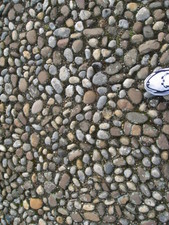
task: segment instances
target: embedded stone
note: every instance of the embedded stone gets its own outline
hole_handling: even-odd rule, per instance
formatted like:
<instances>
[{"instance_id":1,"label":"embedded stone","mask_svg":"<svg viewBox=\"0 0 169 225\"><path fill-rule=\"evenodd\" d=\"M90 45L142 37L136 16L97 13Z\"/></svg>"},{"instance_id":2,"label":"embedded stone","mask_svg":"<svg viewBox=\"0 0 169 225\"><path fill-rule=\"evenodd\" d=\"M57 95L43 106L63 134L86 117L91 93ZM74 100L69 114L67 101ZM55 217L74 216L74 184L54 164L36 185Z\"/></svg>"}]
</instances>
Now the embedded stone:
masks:
<instances>
[{"instance_id":1,"label":"embedded stone","mask_svg":"<svg viewBox=\"0 0 169 225\"><path fill-rule=\"evenodd\" d=\"M30 206L31 208L36 210L40 209L43 205L43 201L41 199L37 198L31 198L30 201Z\"/></svg>"},{"instance_id":2,"label":"embedded stone","mask_svg":"<svg viewBox=\"0 0 169 225\"><path fill-rule=\"evenodd\" d=\"M91 104L95 102L96 100L96 93L93 91L88 91L84 94L83 101L85 104Z\"/></svg>"}]
</instances>

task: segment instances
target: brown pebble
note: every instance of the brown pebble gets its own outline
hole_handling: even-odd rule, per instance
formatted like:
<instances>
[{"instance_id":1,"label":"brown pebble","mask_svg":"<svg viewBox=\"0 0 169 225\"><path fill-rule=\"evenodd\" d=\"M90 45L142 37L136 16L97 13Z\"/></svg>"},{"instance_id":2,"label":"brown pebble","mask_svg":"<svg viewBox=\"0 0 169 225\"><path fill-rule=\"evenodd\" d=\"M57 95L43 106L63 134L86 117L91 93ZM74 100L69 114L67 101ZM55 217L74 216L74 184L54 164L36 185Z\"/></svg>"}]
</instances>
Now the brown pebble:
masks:
<instances>
[{"instance_id":1,"label":"brown pebble","mask_svg":"<svg viewBox=\"0 0 169 225\"><path fill-rule=\"evenodd\" d=\"M132 102L132 103L137 104L139 104L142 100L142 94L140 90L134 88L130 88L128 92L128 95L130 99Z\"/></svg>"},{"instance_id":2,"label":"brown pebble","mask_svg":"<svg viewBox=\"0 0 169 225\"><path fill-rule=\"evenodd\" d=\"M25 78L21 78L19 81L19 89L21 92L25 92L27 89L27 85L28 87L27 82Z\"/></svg>"},{"instance_id":3,"label":"brown pebble","mask_svg":"<svg viewBox=\"0 0 169 225\"><path fill-rule=\"evenodd\" d=\"M44 70L42 71L38 74L38 79L40 83L41 84L45 84L47 81L49 77L49 75L47 71Z\"/></svg>"},{"instance_id":4,"label":"brown pebble","mask_svg":"<svg viewBox=\"0 0 169 225\"><path fill-rule=\"evenodd\" d=\"M67 38L63 39L61 39L57 42L57 46L60 48L65 48L67 45L69 41L69 39Z\"/></svg>"},{"instance_id":5,"label":"brown pebble","mask_svg":"<svg viewBox=\"0 0 169 225\"><path fill-rule=\"evenodd\" d=\"M87 91L84 95L83 102L86 104L91 104L95 102L96 98L96 93L93 91Z\"/></svg>"},{"instance_id":6,"label":"brown pebble","mask_svg":"<svg viewBox=\"0 0 169 225\"><path fill-rule=\"evenodd\" d=\"M39 143L39 139L40 139L38 134L34 132L34 134L33 132L31 136L30 137L30 142L33 147L37 147Z\"/></svg>"},{"instance_id":7,"label":"brown pebble","mask_svg":"<svg viewBox=\"0 0 169 225\"><path fill-rule=\"evenodd\" d=\"M41 199L37 198L31 198L30 201L30 206L31 208L36 210L41 208L43 204L43 201Z\"/></svg>"},{"instance_id":8,"label":"brown pebble","mask_svg":"<svg viewBox=\"0 0 169 225\"><path fill-rule=\"evenodd\" d=\"M37 40L37 35L35 30L33 30L29 31L26 35L27 41L28 39L29 44L35 44Z\"/></svg>"}]
</instances>

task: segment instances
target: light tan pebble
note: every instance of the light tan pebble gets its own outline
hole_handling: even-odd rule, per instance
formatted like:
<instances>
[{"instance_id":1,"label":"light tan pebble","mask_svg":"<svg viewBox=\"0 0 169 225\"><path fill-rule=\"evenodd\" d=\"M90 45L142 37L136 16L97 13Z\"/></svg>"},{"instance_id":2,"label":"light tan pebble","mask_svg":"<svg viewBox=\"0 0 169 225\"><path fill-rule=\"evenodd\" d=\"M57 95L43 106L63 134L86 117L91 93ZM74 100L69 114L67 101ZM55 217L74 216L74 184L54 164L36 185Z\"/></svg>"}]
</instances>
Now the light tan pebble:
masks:
<instances>
[{"instance_id":1,"label":"light tan pebble","mask_svg":"<svg viewBox=\"0 0 169 225\"><path fill-rule=\"evenodd\" d=\"M24 209L28 210L29 208L29 204L26 199L25 201L24 199L23 204Z\"/></svg>"},{"instance_id":2,"label":"light tan pebble","mask_svg":"<svg viewBox=\"0 0 169 225\"><path fill-rule=\"evenodd\" d=\"M5 108L3 103L0 103L0 112L4 112Z\"/></svg>"},{"instance_id":3,"label":"light tan pebble","mask_svg":"<svg viewBox=\"0 0 169 225\"><path fill-rule=\"evenodd\" d=\"M162 30L163 30L164 24L164 22L162 21L157 21L153 26L153 30L157 31Z\"/></svg>"},{"instance_id":4,"label":"light tan pebble","mask_svg":"<svg viewBox=\"0 0 169 225\"><path fill-rule=\"evenodd\" d=\"M101 55L101 53L100 49L97 49L93 51L93 56L95 60L99 60Z\"/></svg>"},{"instance_id":5,"label":"light tan pebble","mask_svg":"<svg viewBox=\"0 0 169 225\"><path fill-rule=\"evenodd\" d=\"M47 33L46 31L46 37L51 36L53 32L52 31L48 31Z\"/></svg>"},{"instance_id":6,"label":"light tan pebble","mask_svg":"<svg viewBox=\"0 0 169 225\"><path fill-rule=\"evenodd\" d=\"M105 108L102 112L103 117L107 120L109 120L112 116L113 114L111 110Z\"/></svg>"},{"instance_id":7,"label":"light tan pebble","mask_svg":"<svg viewBox=\"0 0 169 225\"><path fill-rule=\"evenodd\" d=\"M101 52L102 56L105 58L110 56L111 52L111 50L106 49L102 49Z\"/></svg>"},{"instance_id":8,"label":"light tan pebble","mask_svg":"<svg viewBox=\"0 0 169 225\"><path fill-rule=\"evenodd\" d=\"M118 95L115 93L108 93L108 95L107 95L109 99L112 99Z\"/></svg>"},{"instance_id":9,"label":"light tan pebble","mask_svg":"<svg viewBox=\"0 0 169 225\"><path fill-rule=\"evenodd\" d=\"M8 62L10 66L14 66L14 62L12 58L10 56L8 59Z\"/></svg>"},{"instance_id":10,"label":"light tan pebble","mask_svg":"<svg viewBox=\"0 0 169 225\"><path fill-rule=\"evenodd\" d=\"M23 108L23 111L26 117L28 117L29 116L30 106L28 103L26 103Z\"/></svg>"},{"instance_id":11,"label":"light tan pebble","mask_svg":"<svg viewBox=\"0 0 169 225\"><path fill-rule=\"evenodd\" d=\"M80 82L80 79L78 78L79 77L73 76L69 78L69 83L72 84L76 84Z\"/></svg>"},{"instance_id":12,"label":"light tan pebble","mask_svg":"<svg viewBox=\"0 0 169 225\"><path fill-rule=\"evenodd\" d=\"M31 134L30 138L30 142L32 146L36 148L38 146L40 139L39 134L38 134L35 132Z\"/></svg>"},{"instance_id":13,"label":"light tan pebble","mask_svg":"<svg viewBox=\"0 0 169 225\"><path fill-rule=\"evenodd\" d=\"M73 27L74 25L74 21L70 18L66 20L66 26L69 27Z\"/></svg>"},{"instance_id":14,"label":"light tan pebble","mask_svg":"<svg viewBox=\"0 0 169 225\"><path fill-rule=\"evenodd\" d=\"M31 58L31 56L29 52L28 51L24 51L23 54L24 58L29 59Z\"/></svg>"},{"instance_id":15,"label":"light tan pebble","mask_svg":"<svg viewBox=\"0 0 169 225\"><path fill-rule=\"evenodd\" d=\"M37 17L40 21L41 20L44 18L44 12L40 12L41 13L38 13Z\"/></svg>"},{"instance_id":16,"label":"light tan pebble","mask_svg":"<svg viewBox=\"0 0 169 225\"><path fill-rule=\"evenodd\" d=\"M147 105L144 103L142 103L139 108L139 109L141 112L145 112L147 108Z\"/></svg>"},{"instance_id":17,"label":"light tan pebble","mask_svg":"<svg viewBox=\"0 0 169 225\"><path fill-rule=\"evenodd\" d=\"M46 225L46 223L43 219L39 219L38 225Z\"/></svg>"},{"instance_id":18,"label":"light tan pebble","mask_svg":"<svg viewBox=\"0 0 169 225\"><path fill-rule=\"evenodd\" d=\"M45 136L46 135L46 131L41 131L40 134L41 136Z\"/></svg>"},{"instance_id":19,"label":"light tan pebble","mask_svg":"<svg viewBox=\"0 0 169 225\"><path fill-rule=\"evenodd\" d=\"M68 133L68 135L67 136L70 141L71 141L72 143L75 138L74 134L72 133Z\"/></svg>"},{"instance_id":20,"label":"light tan pebble","mask_svg":"<svg viewBox=\"0 0 169 225\"><path fill-rule=\"evenodd\" d=\"M63 121L61 117L59 116L57 116L55 120L56 124L60 125L62 122Z\"/></svg>"},{"instance_id":21,"label":"light tan pebble","mask_svg":"<svg viewBox=\"0 0 169 225\"><path fill-rule=\"evenodd\" d=\"M137 10L138 6L138 4L133 2L127 4L127 9L128 9L133 12Z\"/></svg>"},{"instance_id":22,"label":"light tan pebble","mask_svg":"<svg viewBox=\"0 0 169 225\"><path fill-rule=\"evenodd\" d=\"M118 175L116 176L115 177L115 181L119 183L124 182L124 177L119 175Z\"/></svg>"},{"instance_id":23,"label":"light tan pebble","mask_svg":"<svg viewBox=\"0 0 169 225\"><path fill-rule=\"evenodd\" d=\"M156 110L149 110L147 114L152 118L154 118L158 116L158 114Z\"/></svg>"},{"instance_id":24,"label":"light tan pebble","mask_svg":"<svg viewBox=\"0 0 169 225\"><path fill-rule=\"evenodd\" d=\"M132 182L128 182L126 183L128 188L133 191L137 190L137 189L134 183Z\"/></svg>"},{"instance_id":25,"label":"light tan pebble","mask_svg":"<svg viewBox=\"0 0 169 225\"><path fill-rule=\"evenodd\" d=\"M43 195L44 194L44 190L42 186L41 185L37 187L39 188L36 189L37 194L39 195Z\"/></svg>"},{"instance_id":26,"label":"light tan pebble","mask_svg":"<svg viewBox=\"0 0 169 225\"><path fill-rule=\"evenodd\" d=\"M118 117L119 118L120 118L124 115L123 114L121 110L115 110L114 115Z\"/></svg>"},{"instance_id":27,"label":"light tan pebble","mask_svg":"<svg viewBox=\"0 0 169 225\"><path fill-rule=\"evenodd\" d=\"M130 139L127 137L122 136L120 139L121 144L126 145L124 146L128 146L130 143Z\"/></svg>"},{"instance_id":28,"label":"light tan pebble","mask_svg":"<svg viewBox=\"0 0 169 225\"><path fill-rule=\"evenodd\" d=\"M93 204L87 203L83 205L83 210L89 211L93 211L95 208L95 206Z\"/></svg>"},{"instance_id":29,"label":"light tan pebble","mask_svg":"<svg viewBox=\"0 0 169 225\"><path fill-rule=\"evenodd\" d=\"M5 58L4 57L0 57L0 67L4 67L5 65Z\"/></svg>"},{"instance_id":30,"label":"light tan pebble","mask_svg":"<svg viewBox=\"0 0 169 225\"><path fill-rule=\"evenodd\" d=\"M34 47L32 51L34 53L32 54L36 54L40 52L39 51L38 47Z\"/></svg>"},{"instance_id":31,"label":"light tan pebble","mask_svg":"<svg viewBox=\"0 0 169 225\"><path fill-rule=\"evenodd\" d=\"M55 101L53 98L50 98L47 103L47 105L54 105Z\"/></svg>"},{"instance_id":32,"label":"light tan pebble","mask_svg":"<svg viewBox=\"0 0 169 225\"><path fill-rule=\"evenodd\" d=\"M92 125L89 130L89 133L92 134L96 129L97 128L93 125Z\"/></svg>"},{"instance_id":33,"label":"light tan pebble","mask_svg":"<svg viewBox=\"0 0 169 225\"><path fill-rule=\"evenodd\" d=\"M145 205L141 205L139 208L139 212L143 213L147 213L149 211L149 207Z\"/></svg>"},{"instance_id":34,"label":"light tan pebble","mask_svg":"<svg viewBox=\"0 0 169 225\"><path fill-rule=\"evenodd\" d=\"M166 51L168 47L168 44L165 44L161 47L160 52L162 53Z\"/></svg>"},{"instance_id":35,"label":"light tan pebble","mask_svg":"<svg viewBox=\"0 0 169 225\"><path fill-rule=\"evenodd\" d=\"M169 156L168 151L163 151L161 154L161 158L166 161L168 160Z\"/></svg>"},{"instance_id":36,"label":"light tan pebble","mask_svg":"<svg viewBox=\"0 0 169 225\"><path fill-rule=\"evenodd\" d=\"M47 100L47 96L44 92L41 96L43 100Z\"/></svg>"},{"instance_id":37,"label":"light tan pebble","mask_svg":"<svg viewBox=\"0 0 169 225\"><path fill-rule=\"evenodd\" d=\"M83 35L80 33L75 33L71 34L70 38L73 39L77 39L81 37Z\"/></svg>"},{"instance_id":38,"label":"light tan pebble","mask_svg":"<svg viewBox=\"0 0 169 225\"><path fill-rule=\"evenodd\" d=\"M77 159L76 164L77 167L80 171L83 167L83 162L79 159Z\"/></svg>"},{"instance_id":39,"label":"light tan pebble","mask_svg":"<svg viewBox=\"0 0 169 225\"><path fill-rule=\"evenodd\" d=\"M92 48L96 48L98 45L99 41L95 38L91 38L91 40L90 38L88 42L89 44Z\"/></svg>"}]
</instances>

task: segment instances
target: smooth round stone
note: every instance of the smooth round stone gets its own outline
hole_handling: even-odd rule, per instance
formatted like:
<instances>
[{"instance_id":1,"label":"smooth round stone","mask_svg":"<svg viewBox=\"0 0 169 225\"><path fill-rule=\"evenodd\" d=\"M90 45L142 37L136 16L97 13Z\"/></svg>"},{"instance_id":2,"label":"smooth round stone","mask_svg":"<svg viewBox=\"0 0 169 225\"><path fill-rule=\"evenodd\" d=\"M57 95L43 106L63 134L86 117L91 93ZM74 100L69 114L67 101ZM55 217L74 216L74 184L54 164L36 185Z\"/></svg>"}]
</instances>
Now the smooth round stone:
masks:
<instances>
[{"instance_id":1,"label":"smooth round stone","mask_svg":"<svg viewBox=\"0 0 169 225\"><path fill-rule=\"evenodd\" d=\"M99 110L103 108L107 101L107 97L105 96L101 96L98 101L97 103L97 107Z\"/></svg>"},{"instance_id":2,"label":"smooth round stone","mask_svg":"<svg viewBox=\"0 0 169 225\"><path fill-rule=\"evenodd\" d=\"M75 57L75 62L77 65L81 65L83 62L83 58L81 57Z\"/></svg>"},{"instance_id":3,"label":"smooth round stone","mask_svg":"<svg viewBox=\"0 0 169 225\"><path fill-rule=\"evenodd\" d=\"M75 25L75 29L78 31L83 31L84 29L83 22L82 21L78 21Z\"/></svg>"},{"instance_id":4,"label":"smooth round stone","mask_svg":"<svg viewBox=\"0 0 169 225\"><path fill-rule=\"evenodd\" d=\"M12 33L12 37L13 41L16 41L18 38L18 34L16 30L15 29Z\"/></svg>"},{"instance_id":5,"label":"smooth round stone","mask_svg":"<svg viewBox=\"0 0 169 225\"><path fill-rule=\"evenodd\" d=\"M43 108L43 104L42 100L38 100L33 103L31 111L32 111L32 114L36 114L40 112L41 112L42 108Z\"/></svg>"},{"instance_id":6,"label":"smooth round stone","mask_svg":"<svg viewBox=\"0 0 169 225\"><path fill-rule=\"evenodd\" d=\"M83 41L81 40L75 40L73 43L72 48L75 53L77 53L81 51L83 47Z\"/></svg>"},{"instance_id":7,"label":"smooth round stone","mask_svg":"<svg viewBox=\"0 0 169 225\"><path fill-rule=\"evenodd\" d=\"M42 71L38 74L38 79L40 83L41 84L45 84L47 81L49 77L49 75L47 71L44 70Z\"/></svg>"},{"instance_id":8,"label":"smooth round stone","mask_svg":"<svg viewBox=\"0 0 169 225\"><path fill-rule=\"evenodd\" d=\"M147 7L143 7L137 12L136 17L137 21L144 21L148 18L150 17L150 12L148 8Z\"/></svg>"},{"instance_id":9,"label":"smooth round stone","mask_svg":"<svg viewBox=\"0 0 169 225\"><path fill-rule=\"evenodd\" d=\"M6 83L5 86L5 91L9 96L12 92L12 85L10 83Z\"/></svg>"},{"instance_id":10,"label":"smooth round stone","mask_svg":"<svg viewBox=\"0 0 169 225\"><path fill-rule=\"evenodd\" d=\"M107 76L101 72L99 72L94 75L92 80L93 84L98 85L96 86L100 86L103 85L107 83Z\"/></svg>"},{"instance_id":11,"label":"smooth round stone","mask_svg":"<svg viewBox=\"0 0 169 225\"><path fill-rule=\"evenodd\" d=\"M25 78L21 78L19 81L19 89L21 92L25 92L26 91L28 86L27 82Z\"/></svg>"},{"instance_id":12,"label":"smooth round stone","mask_svg":"<svg viewBox=\"0 0 169 225\"><path fill-rule=\"evenodd\" d=\"M67 97L72 97L74 93L74 86L72 85L68 85L66 88L65 93Z\"/></svg>"},{"instance_id":13,"label":"smooth round stone","mask_svg":"<svg viewBox=\"0 0 169 225\"><path fill-rule=\"evenodd\" d=\"M50 65L49 69L49 73L52 75L56 75L57 73L57 69L54 65Z\"/></svg>"},{"instance_id":14,"label":"smooth round stone","mask_svg":"<svg viewBox=\"0 0 169 225\"><path fill-rule=\"evenodd\" d=\"M91 104L95 102L96 100L96 93L93 91L88 91L84 94L83 101L85 104Z\"/></svg>"},{"instance_id":15,"label":"smooth round stone","mask_svg":"<svg viewBox=\"0 0 169 225\"><path fill-rule=\"evenodd\" d=\"M26 30L29 31L33 29L33 21L29 21L26 25Z\"/></svg>"},{"instance_id":16,"label":"smooth round stone","mask_svg":"<svg viewBox=\"0 0 169 225\"><path fill-rule=\"evenodd\" d=\"M91 14L91 12L87 10L81 10L79 16L81 20L86 20L90 18Z\"/></svg>"},{"instance_id":17,"label":"smooth round stone","mask_svg":"<svg viewBox=\"0 0 169 225\"><path fill-rule=\"evenodd\" d=\"M73 60L73 53L71 49L70 48L66 48L64 51L64 56L68 62L72 62Z\"/></svg>"},{"instance_id":18,"label":"smooth round stone","mask_svg":"<svg viewBox=\"0 0 169 225\"><path fill-rule=\"evenodd\" d=\"M129 25L128 21L124 19L120 19L122 20L119 20L119 27L124 29L128 29Z\"/></svg>"},{"instance_id":19,"label":"smooth round stone","mask_svg":"<svg viewBox=\"0 0 169 225\"><path fill-rule=\"evenodd\" d=\"M51 48L55 48L56 46L56 38L54 36L50 36L48 40L48 43Z\"/></svg>"},{"instance_id":20,"label":"smooth round stone","mask_svg":"<svg viewBox=\"0 0 169 225\"><path fill-rule=\"evenodd\" d=\"M59 73L59 77L61 81L65 81L69 79L70 75L70 74L67 68L65 67L67 66L63 66L63 68L62 66Z\"/></svg>"},{"instance_id":21,"label":"smooth round stone","mask_svg":"<svg viewBox=\"0 0 169 225\"><path fill-rule=\"evenodd\" d=\"M102 140L106 140L109 139L110 136L108 132L103 130L99 130L97 133L97 137Z\"/></svg>"}]
</instances>

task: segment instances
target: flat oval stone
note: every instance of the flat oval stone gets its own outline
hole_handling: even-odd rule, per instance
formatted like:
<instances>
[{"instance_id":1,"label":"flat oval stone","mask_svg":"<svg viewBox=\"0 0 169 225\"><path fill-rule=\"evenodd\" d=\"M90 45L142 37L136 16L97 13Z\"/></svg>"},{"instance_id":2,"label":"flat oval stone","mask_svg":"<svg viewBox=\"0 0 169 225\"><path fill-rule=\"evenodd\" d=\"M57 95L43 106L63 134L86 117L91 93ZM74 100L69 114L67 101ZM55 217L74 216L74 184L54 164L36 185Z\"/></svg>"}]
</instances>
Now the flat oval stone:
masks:
<instances>
[{"instance_id":1,"label":"flat oval stone","mask_svg":"<svg viewBox=\"0 0 169 225\"><path fill-rule=\"evenodd\" d=\"M47 82L49 75L47 71L44 70L40 72L38 76L38 79L41 84L45 84Z\"/></svg>"},{"instance_id":2,"label":"flat oval stone","mask_svg":"<svg viewBox=\"0 0 169 225\"><path fill-rule=\"evenodd\" d=\"M128 114L127 112L126 118L132 123L137 124L141 124L145 123L148 119L148 117L142 113L134 112L129 112Z\"/></svg>"},{"instance_id":3,"label":"flat oval stone","mask_svg":"<svg viewBox=\"0 0 169 225\"><path fill-rule=\"evenodd\" d=\"M92 80L93 84L98 85L96 86L100 86L103 85L107 83L107 76L101 72L99 72L94 75Z\"/></svg>"},{"instance_id":4,"label":"flat oval stone","mask_svg":"<svg viewBox=\"0 0 169 225\"><path fill-rule=\"evenodd\" d=\"M35 30L33 30L29 31L26 35L27 39L30 45L31 44L35 44L37 40L37 35Z\"/></svg>"},{"instance_id":5,"label":"flat oval stone","mask_svg":"<svg viewBox=\"0 0 169 225\"><path fill-rule=\"evenodd\" d=\"M27 80L26 82L25 78L21 78L19 82L19 89L21 92L25 92L27 88Z\"/></svg>"},{"instance_id":6,"label":"flat oval stone","mask_svg":"<svg viewBox=\"0 0 169 225\"><path fill-rule=\"evenodd\" d=\"M43 104L42 100L38 100L34 102L32 106L32 111L31 109L33 115L34 114L41 112L42 108L43 108Z\"/></svg>"},{"instance_id":7,"label":"flat oval stone","mask_svg":"<svg viewBox=\"0 0 169 225\"><path fill-rule=\"evenodd\" d=\"M65 27L61 27L59 28L54 31L54 35L57 37L66 38L68 37L70 33L70 29Z\"/></svg>"},{"instance_id":8,"label":"flat oval stone","mask_svg":"<svg viewBox=\"0 0 169 225\"><path fill-rule=\"evenodd\" d=\"M94 37L101 36L104 32L105 31L101 28L91 28L89 29L85 29L83 32L84 35L89 38L90 37Z\"/></svg>"}]
</instances>

